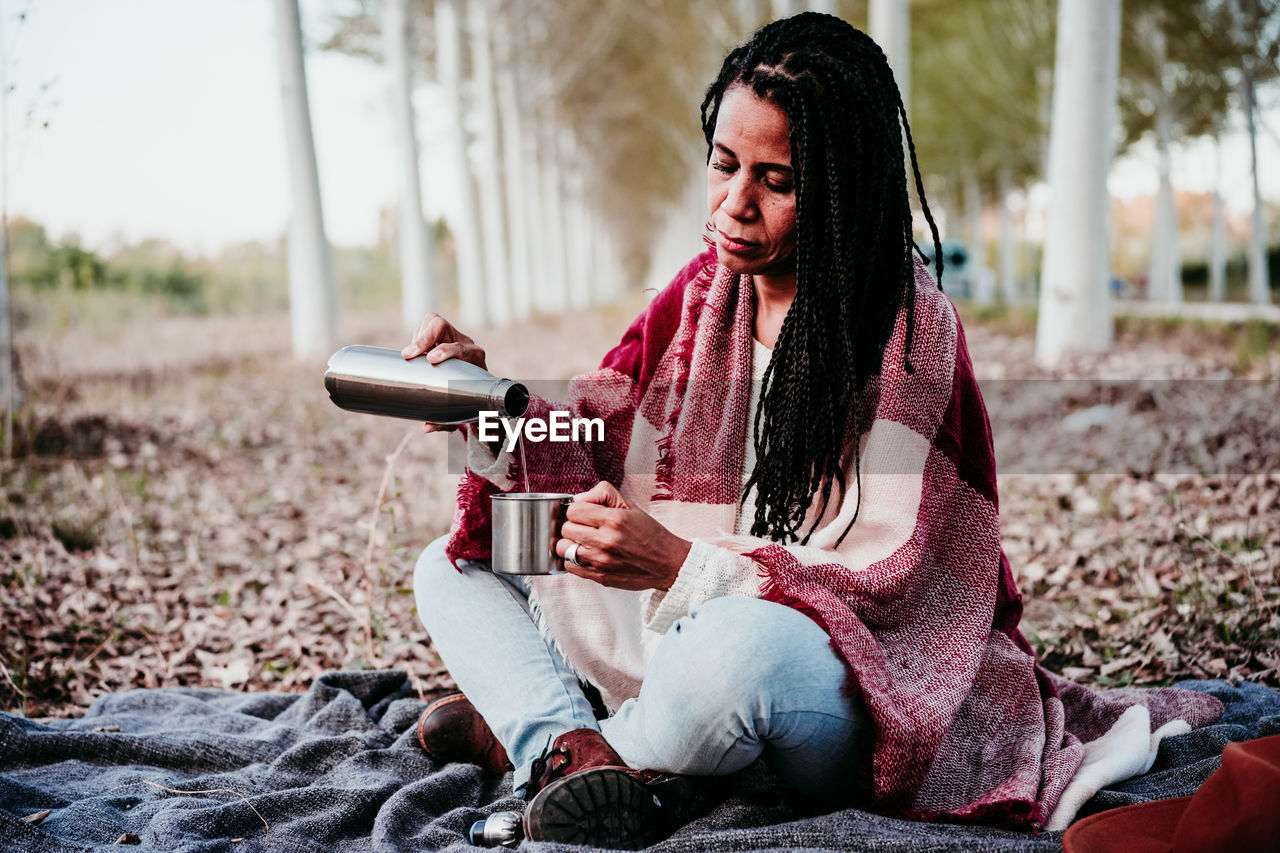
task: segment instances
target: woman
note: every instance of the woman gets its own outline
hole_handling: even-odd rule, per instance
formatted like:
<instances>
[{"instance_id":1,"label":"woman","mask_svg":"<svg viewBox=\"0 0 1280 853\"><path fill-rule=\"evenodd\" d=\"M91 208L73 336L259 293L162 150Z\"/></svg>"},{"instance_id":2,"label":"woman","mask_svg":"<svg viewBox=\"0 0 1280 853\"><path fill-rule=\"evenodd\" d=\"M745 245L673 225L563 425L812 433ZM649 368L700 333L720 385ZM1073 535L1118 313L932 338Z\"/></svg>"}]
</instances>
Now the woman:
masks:
<instances>
[{"instance_id":1,"label":"woman","mask_svg":"<svg viewBox=\"0 0 1280 853\"><path fill-rule=\"evenodd\" d=\"M642 847L672 829L683 818L681 777L728 774L762 755L793 788L816 798L906 816L1038 826L1049 817L1084 756L1078 740L1063 735L1063 704L1017 628L1022 605L1000 547L992 443L955 310L913 255L903 130L921 203L937 244L901 99L884 55L871 39L835 17L808 13L767 25L728 56L701 106L708 156L709 228L715 247L689 264L634 323L596 372L573 380L566 409L605 421L605 441L578 445L525 443L529 468L471 438L453 531L423 553L414 579L420 617L463 693L427 709L419 733L432 755L514 770L514 781L531 799L524 824L530 838ZM520 580L487 572L489 497L514 488L524 474L532 490L576 492L557 547L572 574ZM485 363L482 349L439 317L428 317L403 355ZM1175 698L1151 711L1158 721L1216 710ZM580 682L596 687L610 714L598 722ZM535 398L528 415L545 417L553 405Z\"/></svg>"}]
</instances>

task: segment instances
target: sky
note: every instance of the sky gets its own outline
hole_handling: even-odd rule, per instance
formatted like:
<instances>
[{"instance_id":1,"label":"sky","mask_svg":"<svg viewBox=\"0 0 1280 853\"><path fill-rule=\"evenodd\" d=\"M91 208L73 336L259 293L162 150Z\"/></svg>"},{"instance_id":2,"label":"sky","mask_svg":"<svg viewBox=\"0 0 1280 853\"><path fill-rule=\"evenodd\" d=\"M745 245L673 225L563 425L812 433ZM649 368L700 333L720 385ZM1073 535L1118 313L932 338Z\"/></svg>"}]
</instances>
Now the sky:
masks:
<instances>
[{"instance_id":1,"label":"sky","mask_svg":"<svg viewBox=\"0 0 1280 853\"><path fill-rule=\"evenodd\" d=\"M10 216L22 215L44 224L55 240L75 232L87 247L106 251L119 242L162 236L188 252L215 252L229 242L276 239L287 229L289 198L273 0L0 0L8 82L7 175L2 173ZM396 175L387 79L381 68L365 60L312 50L330 22L335 0L301 0L309 94L327 233L339 245L371 244L377 237L379 211L395 203ZM449 176L438 165L443 141L432 118L439 93L425 82L416 91L425 207L429 216L448 214L452 201ZM1110 183L1113 194L1127 198L1155 192L1154 153L1142 145L1115 165ZM1240 213L1251 209L1247 149L1239 132L1225 144L1223 182L1230 207ZM1212 145L1200 142L1175 153L1175 187L1206 192L1212 185L1215 166ZM1265 130L1259 137L1264 195L1280 203L1280 139ZM1280 132L1280 116L1267 116L1271 128Z\"/></svg>"},{"instance_id":2,"label":"sky","mask_svg":"<svg viewBox=\"0 0 1280 853\"><path fill-rule=\"evenodd\" d=\"M268 0L0 0L10 63L8 202L10 211L46 224L52 237L76 231L89 246L160 235L189 250L212 251L231 241L275 238L287 229L289 196L273 3ZM313 131L320 170L326 227L332 240L345 245L376 240L378 211L395 199L389 95L381 68L363 60L312 50L307 60ZM303 25L311 46L324 29L331 3L302 3ZM435 213L432 173L424 174L425 204ZM426 90L417 107L429 120L432 91ZM27 19L19 24L14 17L25 10ZM26 118L34 103L33 124Z\"/></svg>"}]
</instances>

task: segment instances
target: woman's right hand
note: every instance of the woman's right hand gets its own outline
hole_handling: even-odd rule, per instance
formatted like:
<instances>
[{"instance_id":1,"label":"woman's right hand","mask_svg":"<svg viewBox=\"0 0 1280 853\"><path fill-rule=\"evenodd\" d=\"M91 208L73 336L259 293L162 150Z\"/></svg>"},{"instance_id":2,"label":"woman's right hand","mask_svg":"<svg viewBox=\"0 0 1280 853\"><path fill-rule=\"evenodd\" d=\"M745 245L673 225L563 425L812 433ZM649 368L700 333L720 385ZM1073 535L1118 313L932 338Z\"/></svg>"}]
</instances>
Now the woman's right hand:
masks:
<instances>
[{"instance_id":1,"label":"woman's right hand","mask_svg":"<svg viewBox=\"0 0 1280 853\"><path fill-rule=\"evenodd\" d=\"M475 343L473 339L458 330L444 318L434 313L429 313L420 323L410 343L402 349L401 354L407 360L426 354L426 358L434 365L451 358L457 358L487 370L484 350ZM428 423L424 425L424 432L432 432L441 429L450 430L456 427L443 427Z\"/></svg>"},{"instance_id":2,"label":"woman's right hand","mask_svg":"<svg viewBox=\"0 0 1280 853\"><path fill-rule=\"evenodd\" d=\"M475 344L474 340L458 330L443 317L434 313L429 313L420 323L410 343L402 349L402 356L407 360L426 353L428 360L435 364L451 358L457 358L487 370L485 359L485 351Z\"/></svg>"}]
</instances>

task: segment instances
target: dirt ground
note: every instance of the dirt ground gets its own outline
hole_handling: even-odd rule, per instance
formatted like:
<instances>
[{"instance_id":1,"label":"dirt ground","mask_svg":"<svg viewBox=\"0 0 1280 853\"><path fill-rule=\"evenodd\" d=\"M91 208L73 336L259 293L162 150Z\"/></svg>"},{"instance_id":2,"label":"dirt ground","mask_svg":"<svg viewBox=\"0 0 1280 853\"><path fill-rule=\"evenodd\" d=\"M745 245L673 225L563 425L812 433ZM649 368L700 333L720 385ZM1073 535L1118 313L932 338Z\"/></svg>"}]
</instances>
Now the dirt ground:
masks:
<instances>
[{"instance_id":1,"label":"dirt ground","mask_svg":"<svg viewBox=\"0 0 1280 853\"><path fill-rule=\"evenodd\" d=\"M344 412L331 404L321 382L325 363L292 360L286 315L255 317L164 317L112 324L31 322L18 338L27 398L15 429L13 458L3 462L4 507L0 514L0 709L32 716L76 715L102 693L138 687L185 686L301 691L321 672L341 668L396 667L408 670L425 695L451 683L412 611L411 570L419 549L448 528L457 473L449 473L447 437L422 434L419 424ZM974 319L965 328L992 422L1000 470L1001 517L1006 551L1027 601L1023 627L1047 666L1097 686L1166 683L1181 678L1228 677L1280 686L1280 386L1280 353L1265 353L1244 367L1229 338L1188 328L1123 337L1112 352L1051 370L1035 367L1026 324ZM525 379L560 379L593 367L648 297L638 294L625 303L567 319L533 321L499 331L475 330L495 373ZM390 311L344 317L343 342L399 347L406 339Z\"/></svg>"}]
</instances>

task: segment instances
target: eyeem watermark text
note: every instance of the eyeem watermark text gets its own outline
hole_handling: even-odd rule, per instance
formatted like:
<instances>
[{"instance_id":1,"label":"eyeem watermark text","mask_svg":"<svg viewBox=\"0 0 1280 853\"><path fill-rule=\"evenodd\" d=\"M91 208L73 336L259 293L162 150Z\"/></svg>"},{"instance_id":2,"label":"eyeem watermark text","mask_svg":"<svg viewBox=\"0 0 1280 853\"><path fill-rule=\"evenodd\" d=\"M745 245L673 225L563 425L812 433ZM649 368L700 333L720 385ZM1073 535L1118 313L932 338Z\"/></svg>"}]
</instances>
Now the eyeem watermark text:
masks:
<instances>
[{"instance_id":1,"label":"eyeem watermark text","mask_svg":"<svg viewBox=\"0 0 1280 853\"><path fill-rule=\"evenodd\" d=\"M604 441L604 422L602 418L573 418L568 411L552 410L548 419L534 417L530 418L503 419L497 411L481 411L477 426L479 438L484 441L492 441L500 438L498 431L499 425L506 437L505 449L508 453L513 451L520 436L531 442L551 441L556 442Z\"/></svg>"}]
</instances>

